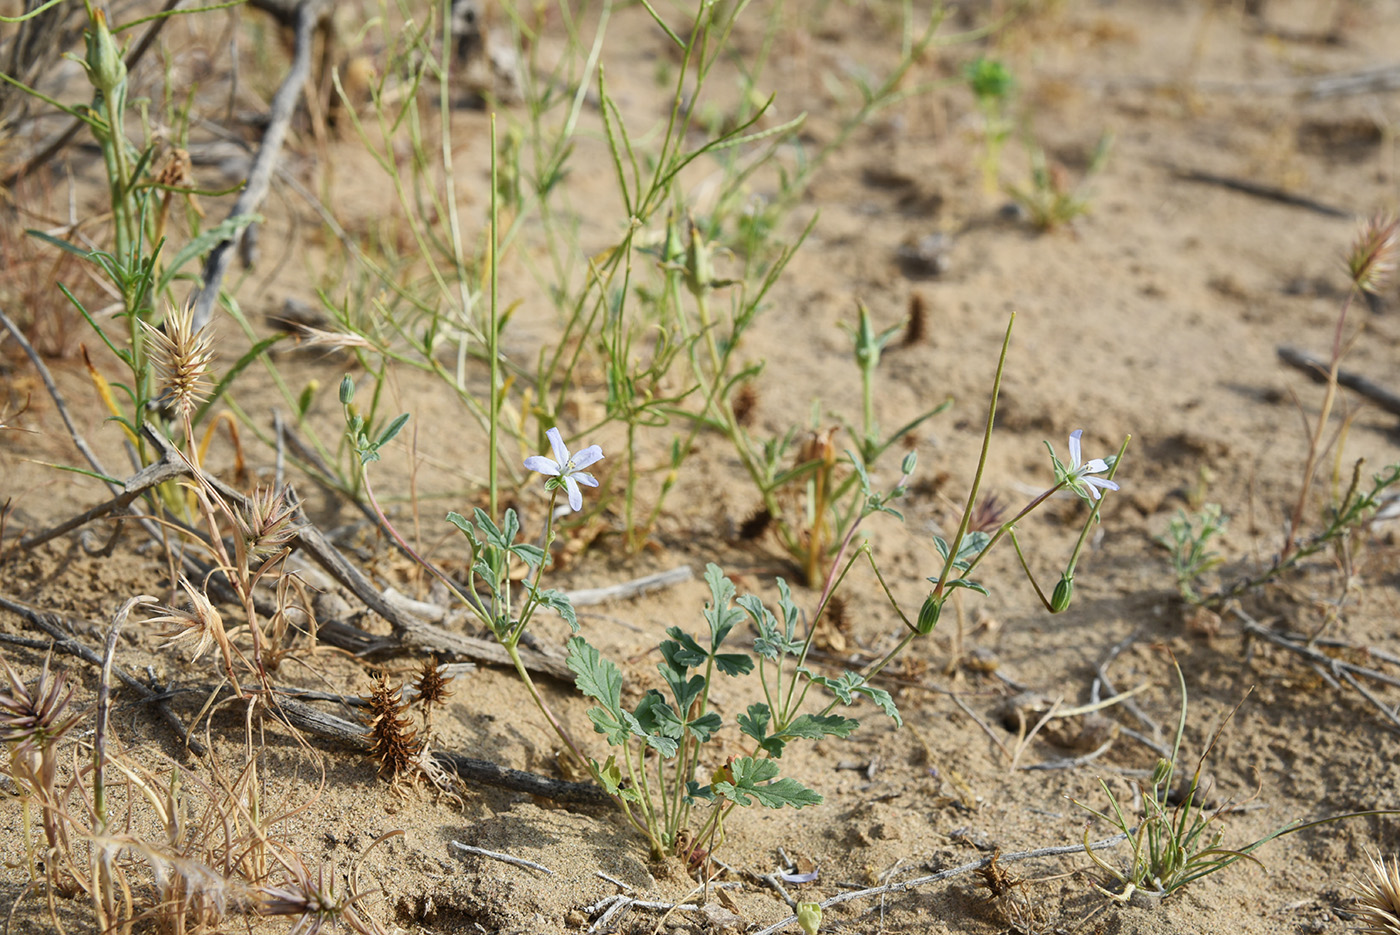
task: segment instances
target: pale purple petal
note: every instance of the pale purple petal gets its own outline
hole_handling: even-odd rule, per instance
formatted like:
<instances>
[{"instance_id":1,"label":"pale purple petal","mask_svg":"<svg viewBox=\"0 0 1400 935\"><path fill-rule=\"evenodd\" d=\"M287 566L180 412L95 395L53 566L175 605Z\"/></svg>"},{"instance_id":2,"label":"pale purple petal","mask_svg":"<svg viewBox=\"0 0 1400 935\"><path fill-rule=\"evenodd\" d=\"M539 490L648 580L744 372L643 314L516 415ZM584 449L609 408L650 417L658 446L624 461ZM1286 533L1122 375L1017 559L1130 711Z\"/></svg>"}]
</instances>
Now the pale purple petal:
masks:
<instances>
[{"instance_id":1,"label":"pale purple petal","mask_svg":"<svg viewBox=\"0 0 1400 935\"><path fill-rule=\"evenodd\" d=\"M1077 429L1071 433L1069 438L1070 470L1074 471L1078 469L1080 465L1082 452L1081 443L1082 429Z\"/></svg>"},{"instance_id":2,"label":"pale purple petal","mask_svg":"<svg viewBox=\"0 0 1400 935\"><path fill-rule=\"evenodd\" d=\"M806 873L786 872L780 872L777 874L778 878L785 882L797 884L815 882L819 877L819 872L815 870Z\"/></svg>"},{"instance_id":3,"label":"pale purple petal","mask_svg":"<svg viewBox=\"0 0 1400 935\"><path fill-rule=\"evenodd\" d=\"M582 495L574 476L568 475L564 475L563 482L566 488L569 506L575 512L582 510Z\"/></svg>"},{"instance_id":4,"label":"pale purple petal","mask_svg":"<svg viewBox=\"0 0 1400 935\"><path fill-rule=\"evenodd\" d=\"M565 465L569 462L570 454L567 448L564 444L560 433L557 427L548 429L546 434L549 441L556 461L558 465Z\"/></svg>"},{"instance_id":5,"label":"pale purple petal","mask_svg":"<svg viewBox=\"0 0 1400 935\"><path fill-rule=\"evenodd\" d=\"M1116 491L1121 488L1116 482L1104 478L1094 477L1085 477L1083 479L1086 484L1090 485L1091 491L1095 487Z\"/></svg>"},{"instance_id":6,"label":"pale purple petal","mask_svg":"<svg viewBox=\"0 0 1400 935\"><path fill-rule=\"evenodd\" d=\"M599 446L595 444L587 447L578 452L573 455L573 464L576 469L583 469L605 458Z\"/></svg>"},{"instance_id":7,"label":"pale purple petal","mask_svg":"<svg viewBox=\"0 0 1400 935\"><path fill-rule=\"evenodd\" d=\"M1082 466L1080 470L1085 474L1094 474L1101 473L1108 470L1109 466L1104 459L1093 459Z\"/></svg>"},{"instance_id":8,"label":"pale purple petal","mask_svg":"<svg viewBox=\"0 0 1400 935\"><path fill-rule=\"evenodd\" d=\"M598 487L599 483L593 475L587 472L575 471L569 475L579 483L591 487Z\"/></svg>"},{"instance_id":9,"label":"pale purple petal","mask_svg":"<svg viewBox=\"0 0 1400 935\"><path fill-rule=\"evenodd\" d=\"M560 473L560 464L548 458L538 455L528 457L524 460L523 464L526 469L551 476L558 476Z\"/></svg>"}]
</instances>

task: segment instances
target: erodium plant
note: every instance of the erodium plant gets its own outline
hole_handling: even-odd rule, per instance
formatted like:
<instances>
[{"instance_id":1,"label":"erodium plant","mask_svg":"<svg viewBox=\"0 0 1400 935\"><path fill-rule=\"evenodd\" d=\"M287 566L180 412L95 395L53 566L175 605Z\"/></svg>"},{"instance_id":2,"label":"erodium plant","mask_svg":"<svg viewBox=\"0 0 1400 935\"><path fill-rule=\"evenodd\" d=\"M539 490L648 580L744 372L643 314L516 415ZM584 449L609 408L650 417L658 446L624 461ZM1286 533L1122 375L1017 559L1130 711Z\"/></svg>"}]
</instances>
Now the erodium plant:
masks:
<instances>
[{"instance_id":1,"label":"erodium plant","mask_svg":"<svg viewBox=\"0 0 1400 935\"><path fill-rule=\"evenodd\" d=\"M658 670L665 689L647 691L636 704L623 707L622 671L579 634L578 621L566 594L541 586L556 533L555 517L585 508L583 489L599 486L589 469L605 458L596 444L571 453L556 426L546 431L552 454L527 457L521 467L543 475L550 496L540 545L520 541L521 527L515 510L506 510L501 524L479 508L470 519L453 512L447 517L464 535L470 550L469 588L442 579L506 649L536 705L573 756L615 801L655 854L677 853L697 867L724 841L726 817L739 807L800 808L820 803L822 797L793 777L779 776L783 753L792 742L848 737L860 724L843 710L866 698L899 725L900 716L889 693L869 682L917 637L931 633L944 603L958 589L989 593L971 575L988 551L1003 537L1010 539L1030 575L1015 525L1059 490L1070 492L1091 506L1083 530L1050 598L1030 579L1043 604L1055 614L1071 604L1076 562L1106 494L1119 490L1113 478L1123 452L1109 459L1083 457L1080 430L1071 434L1067 461L1050 452L1055 483L992 533L968 528L982 506L978 498L1010 336L1009 325L998 364L981 457L959 529L951 542L934 539L944 565L914 622L885 589L909 631L897 646L867 670L822 674L808 664L816 628L812 626L856 562L864 557L880 577L868 542L856 538L864 520L879 513L900 517L894 508L916 466L913 454L904 457L900 479L887 491L875 490L858 454L850 456L861 500L828 570L815 612L807 618L786 582L778 578L775 608L753 595L740 595L718 565L708 564L705 577L711 596L701 612L705 627L697 634L672 626L660 644ZM575 634L568 642L567 662L579 690L596 704L587 714L612 751L605 759L589 756L548 708L521 661L517 647L540 608L559 612ZM727 726L709 702L717 681L756 676L763 699L734 720L751 752L718 762L708 747ZM369 441L352 412L353 386L348 377L341 388L351 434L365 464L373 462L385 440ZM741 623L754 635L751 652L736 640ZM363 486L374 506L373 488L365 477ZM511 565L524 565L524 575L511 575Z\"/></svg>"}]
</instances>

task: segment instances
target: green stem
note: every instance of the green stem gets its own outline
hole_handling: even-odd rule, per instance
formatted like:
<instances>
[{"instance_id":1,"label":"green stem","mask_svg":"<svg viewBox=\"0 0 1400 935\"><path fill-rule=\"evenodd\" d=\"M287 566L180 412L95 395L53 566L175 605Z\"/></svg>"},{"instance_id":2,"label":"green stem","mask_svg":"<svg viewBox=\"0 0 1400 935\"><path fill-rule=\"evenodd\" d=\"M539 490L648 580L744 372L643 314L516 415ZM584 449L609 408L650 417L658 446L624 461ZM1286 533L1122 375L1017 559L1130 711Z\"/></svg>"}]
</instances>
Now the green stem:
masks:
<instances>
[{"instance_id":1,"label":"green stem","mask_svg":"<svg viewBox=\"0 0 1400 935\"><path fill-rule=\"evenodd\" d=\"M1012 312L1008 322L995 375L981 449L975 475L956 535L949 547L949 553L934 589L934 594L942 594L953 569L955 559L968 529L983 478L991 441L999 395L1015 316Z\"/></svg>"},{"instance_id":2,"label":"green stem","mask_svg":"<svg viewBox=\"0 0 1400 935\"><path fill-rule=\"evenodd\" d=\"M489 235L490 269L489 323L487 336L490 371L490 410L488 416L488 512L494 522L497 518L498 496L498 453L497 449L501 391L500 377L498 289L499 283L498 227L499 211L496 114L492 113L490 123L491 222Z\"/></svg>"}]
</instances>

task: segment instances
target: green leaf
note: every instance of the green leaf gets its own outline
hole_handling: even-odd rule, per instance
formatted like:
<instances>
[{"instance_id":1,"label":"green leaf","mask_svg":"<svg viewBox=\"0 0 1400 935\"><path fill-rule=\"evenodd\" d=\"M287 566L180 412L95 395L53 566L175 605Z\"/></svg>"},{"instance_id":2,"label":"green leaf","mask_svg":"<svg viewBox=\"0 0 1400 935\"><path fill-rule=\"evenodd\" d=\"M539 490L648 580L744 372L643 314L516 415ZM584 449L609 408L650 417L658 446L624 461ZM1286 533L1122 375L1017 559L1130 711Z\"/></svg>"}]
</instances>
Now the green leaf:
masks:
<instances>
[{"instance_id":1,"label":"green leaf","mask_svg":"<svg viewBox=\"0 0 1400 935\"><path fill-rule=\"evenodd\" d=\"M990 535L981 531L974 531L966 534L960 544L957 554L954 558L953 565L957 570L965 570L990 541ZM948 559L950 547L948 543L940 537L934 536L934 544L941 557L946 561ZM936 582L938 578L932 578L928 580Z\"/></svg>"},{"instance_id":2,"label":"green leaf","mask_svg":"<svg viewBox=\"0 0 1400 935\"><path fill-rule=\"evenodd\" d=\"M800 808L821 803L822 797L791 778L775 779L779 770L778 764L772 759L756 759L749 756L732 760L728 766L734 781L723 781L712 783L711 788L715 795L724 797L741 806L748 807L754 799L766 807L775 808L786 806Z\"/></svg>"},{"instance_id":3,"label":"green leaf","mask_svg":"<svg viewBox=\"0 0 1400 935\"><path fill-rule=\"evenodd\" d=\"M975 591L985 596L989 596L989 592L986 587L977 582L970 579L960 578L948 580L945 586L948 589L962 588Z\"/></svg>"},{"instance_id":4,"label":"green leaf","mask_svg":"<svg viewBox=\"0 0 1400 935\"><path fill-rule=\"evenodd\" d=\"M622 721L621 696L622 675L616 665L605 659L582 637L574 636L567 643L566 666L576 674L575 685L581 693L602 703L615 720Z\"/></svg>"},{"instance_id":5,"label":"green leaf","mask_svg":"<svg viewBox=\"0 0 1400 935\"><path fill-rule=\"evenodd\" d=\"M641 798L638 790L630 786L624 787L624 779L621 769L617 764L615 755L610 755L605 764L599 764L595 759L590 761L602 787L610 795L619 797L631 802L639 802Z\"/></svg>"},{"instance_id":6,"label":"green leaf","mask_svg":"<svg viewBox=\"0 0 1400 935\"><path fill-rule=\"evenodd\" d=\"M398 416L383 430L378 439L374 444L376 449L384 446L398 434L409 420L410 416L407 412Z\"/></svg>"},{"instance_id":7,"label":"green leaf","mask_svg":"<svg viewBox=\"0 0 1400 935\"><path fill-rule=\"evenodd\" d=\"M711 590L711 602L705 607L704 616L710 627L711 635L711 650L717 650L734 626L743 618L743 613L731 605L735 595L735 587L718 565L709 562L704 576Z\"/></svg>"},{"instance_id":8,"label":"green leaf","mask_svg":"<svg viewBox=\"0 0 1400 935\"><path fill-rule=\"evenodd\" d=\"M676 709L682 711L688 711L703 692L705 681L702 675L696 675L688 679L685 674L686 670L676 670L663 663L657 666L658 670L670 688L675 701Z\"/></svg>"},{"instance_id":9,"label":"green leaf","mask_svg":"<svg viewBox=\"0 0 1400 935\"><path fill-rule=\"evenodd\" d=\"M766 704L757 703L749 706L746 714L739 715L736 719L739 725L741 732L758 742L761 748L775 758L780 758L786 743L781 738L767 736L767 728L771 718L770 710Z\"/></svg>"},{"instance_id":10,"label":"green leaf","mask_svg":"<svg viewBox=\"0 0 1400 935\"><path fill-rule=\"evenodd\" d=\"M159 281L156 292L163 291L174 279L189 261L211 250L219 243L226 240L235 240L243 229L251 224L261 222L262 216L251 214L246 214L230 218L206 230L183 246L169 261Z\"/></svg>"},{"instance_id":11,"label":"green leaf","mask_svg":"<svg viewBox=\"0 0 1400 935\"><path fill-rule=\"evenodd\" d=\"M697 641L678 627L670 627L665 631L675 642L663 641L660 648L667 663L682 669L704 666L710 655L699 645Z\"/></svg>"},{"instance_id":12,"label":"green leaf","mask_svg":"<svg viewBox=\"0 0 1400 935\"><path fill-rule=\"evenodd\" d=\"M647 744L660 752L663 757L672 758L677 752L679 739L683 734L683 725L678 715L666 702L659 692L652 690L646 693L638 704L633 716L643 735Z\"/></svg>"},{"instance_id":13,"label":"green leaf","mask_svg":"<svg viewBox=\"0 0 1400 935\"><path fill-rule=\"evenodd\" d=\"M95 253L79 247L67 241L55 237L37 229L26 229L25 233L52 246L78 257L85 259L95 259Z\"/></svg>"},{"instance_id":14,"label":"green leaf","mask_svg":"<svg viewBox=\"0 0 1400 935\"><path fill-rule=\"evenodd\" d=\"M857 696L864 696L876 704L884 713L895 721L897 725L902 726L902 719L894 702L888 691L870 686L860 674L846 671L836 680L813 673L804 667L798 671L809 678L812 683L828 688L845 705L853 704Z\"/></svg>"},{"instance_id":15,"label":"green leaf","mask_svg":"<svg viewBox=\"0 0 1400 935\"><path fill-rule=\"evenodd\" d=\"M708 712L702 716L686 723L685 728L697 741L704 743L711 739L722 727L722 719L717 712Z\"/></svg>"},{"instance_id":16,"label":"green leaf","mask_svg":"<svg viewBox=\"0 0 1400 935\"><path fill-rule=\"evenodd\" d=\"M505 540L500 529L486 512L479 507L474 509L474 518L476 525L481 532L487 542L500 548L507 548L508 544Z\"/></svg>"},{"instance_id":17,"label":"green leaf","mask_svg":"<svg viewBox=\"0 0 1400 935\"><path fill-rule=\"evenodd\" d=\"M902 727L903 723L902 718L889 692L885 690L863 684L854 689L858 694L863 695L871 700L889 717L895 721L896 725Z\"/></svg>"},{"instance_id":18,"label":"green leaf","mask_svg":"<svg viewBox=\"0 0 1400 935\"><path fill-rule=\"evenodd\" d=\"M263 354L269 347L288 336L283 332L263 339L242 355L224 375L209 396L200 406L193 418L193 424L199 424L212 406L223 396L236 377L251 363ZM307 401L304 405L299 402L302 416L310 402L308 386L302 397Z\"/></svg>"},{"instance_id":19,"label":"green leaf","mask_svg":"<svg viewBox=\"0 0 1400 935\"><path fill-rule=\"evenodd\" d=\"M754 664L751 658L745 654L739 653L721 653L714 656L716 667L723 673L732 677L746 674L753 670Z\"/></svg>"},{"instance_id":20,"label":"green leaf","mask_svg":"<svg viewBox=\"0 0 1400 935\"><path fill-rule=\"evenodd\" d=\"M538 593L539 603L556 611L569 625L573 633L577 633L580 629L574 608L570 599L567 594L556 589L547 589Z\"/></svg>"},{"instance_id":21,"label":"green leaf","mask_svg":"<svg viewBox=\"0 0 1400 935\"><path fill-rule=\"evenodd\" d=\"M540 547L526 543L516 543L510 547L509 551L515 554L533 568L537 567L546 559L546 553Z\"/></svg>"},{"instance_id":22,"label":"green leaf","mask_svg":"<svg viewBox=\"0 0 1400 935\"><path fill-rule=\"evenodd\" d=\"M632 736L647 736L630 713L622 712L615 714L601 707L596 706L589 709L588 716L595 726L595 731L605 735L612 746L624 746Z\"/></svg>"},{"instance_id":23,"label":"green leaf","mask_svg":"<svg viewBox=\"0 0 1400 935\"><path fill-rule=\"evenodd\" d=\"M479 544L475 529L469 521L460 514L454 511L450 511L446 516L446 520L456 527L474 543Z\"/></svg>"},{"instance_id":24,"label":"green leaf","mask_svg":"<svg viewBox=\"0 0 1400 935\"><path fill-rule=\"evenodd\" d=\"M784 738L819 739L826 736L847 737L860 725L858 721L838 715L819 715L803 714L798 717L779 734Z\"/></svg>"}]
</instances>

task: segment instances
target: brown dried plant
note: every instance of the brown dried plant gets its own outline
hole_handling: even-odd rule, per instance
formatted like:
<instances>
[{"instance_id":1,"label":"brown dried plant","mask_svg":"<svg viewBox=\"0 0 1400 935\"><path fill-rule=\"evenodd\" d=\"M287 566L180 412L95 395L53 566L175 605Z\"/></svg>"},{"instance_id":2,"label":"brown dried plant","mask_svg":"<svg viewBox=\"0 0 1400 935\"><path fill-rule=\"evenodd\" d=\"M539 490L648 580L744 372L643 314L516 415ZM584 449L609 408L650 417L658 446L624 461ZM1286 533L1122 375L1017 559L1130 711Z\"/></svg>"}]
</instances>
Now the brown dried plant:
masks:
<instances>
[{"instance_id":1,"label":"brown dried plant","mask_svg":"<svg viewBox=\"0 0 1400 935\"><path fill-rule=\"evenodd\" d=\"M1358 921L1365 926L1357 931L1363 935L1400 935L1400 858L1393 858L1388 861L1379 855L1373 857L1368 855L1373 876L1358 879L1352 888L1357 897L1356 916Z\"/></svg>"},{"instance_id":2,"label":"brown dried plant","mask_svg":"<svg viewBox=\"0 0 1400 935\"><path fill-rule=\"evenodd\" d=\"M21 794L25 848L32 879L37 870L30 833L30 802L37 802L41 812L41 822L50 852L67 849L67 840L58 810L58 743L81 719L81 713L67 714L73 693L64 671L51 669L52 655L46 658L38 678L28 684L1 654L0 661L7 684L0 692L0 740L9 751L9 772Z\"/></svg>"},{"instance_id":3,"label":"brown dried plant","mask_svg":"<svg viewBox=\"0 0 1400 935\"><path fill-rule=\"evenodd\" d=\"M160 649L177 648L190 641L194 643L190 661L195 662L213 646L217 646L222 657L225 670L235 693L241 696L242 692L234 668L234 659L237 652L223 624L222 616L209 600L203 590L194 586L182 575L179 582L191 601L189 610L166 606L157 606L158 615L147 618L148 623L173 627L164 634L166 641L160 645Z\"/></svg>"},{"instance_id":4,"label":"brown dried plant","mask_svg":"<svg viewBox=\"0 0 1400 935\"><path fill-rule=\"evenodd\" d=\"M421 707L423 719L423 738L431 738L431 720L433 708L442 705L452 693L449 687L452 677L445 674L435 655L423 661L418 677L413 686L417 702Z\"/></svg>"},{"instance_id":5,"label":"brown dried plant","mask_svg":"<svg viewBox=\"0 0 1400 935\"><path fill-rule=\"evenodd\" d=\"M368 699L370 736L370 756L378 763L380 776L387 776L393 786L409 779L418 771L425 743L419 738L410 718L404 715L408 707L403 700L400 686L391 684L387 675L381 672L377 676Z\"/></svg>"},{"instance_id":6,"label":"brown dried plant","mask_svg":"<svg viewBox=\"0 0 1400 935\"><path fill-rule=\"evenodd\" d=\"M1397 250L1400 246L1400 220L1393 216L1377 214L1364 224L1346 257L1348 276L1358 290L1374 294L1380 290L1395 270Z\"/></svg>"}]
</instances>

